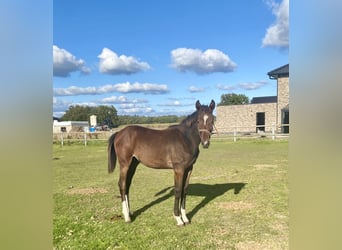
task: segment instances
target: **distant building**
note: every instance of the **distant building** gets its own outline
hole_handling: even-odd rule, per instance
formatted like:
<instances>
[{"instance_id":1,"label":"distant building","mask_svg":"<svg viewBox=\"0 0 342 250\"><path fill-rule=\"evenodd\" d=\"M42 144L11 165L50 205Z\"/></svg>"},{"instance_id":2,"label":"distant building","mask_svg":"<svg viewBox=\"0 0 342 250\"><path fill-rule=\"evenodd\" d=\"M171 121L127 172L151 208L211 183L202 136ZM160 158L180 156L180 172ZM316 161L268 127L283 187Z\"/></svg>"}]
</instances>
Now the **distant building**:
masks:
<instances>
[{"instance_id":1,"label":"distant building","mask_svg":"<svg viewBox=\"0 0 342 250\"><path fill-rule=\"evenodd\" d=\"M97 116L95 115L91 115L90 118L90 124L92 127L96 127L97 125Z\"/></svg>"},{"instance_id":2,"label":"distant building","mask_svg":"<svg viewBox=\"0 0 342 250\"><path fill-rule=\"evenodd\" d=\"M236 129L237 132L247 133L264 131L262 132L271 132L274 127L276 132L285 133L289 133L289 64L282 66L267 73L270 79L274 79L277 80L277 96L253 97L250 104L233 105L223 106L218 106L216 113L216 126L219 131L224 133L228 133L232 132Z\"/></svg>"},{"instance_id":3,"label":"distant building","mask_svg":"<svg viewBox=\"0 0 342 250\"><path fill-rule=\"evenodd\" d=\"M64 132L68 133L71 132L88 132L89 130L89 125L88 121L62 121L60 122L56 120L54 120L53 125L53 133L57 133Z\"/></svg>"}]
</instances>

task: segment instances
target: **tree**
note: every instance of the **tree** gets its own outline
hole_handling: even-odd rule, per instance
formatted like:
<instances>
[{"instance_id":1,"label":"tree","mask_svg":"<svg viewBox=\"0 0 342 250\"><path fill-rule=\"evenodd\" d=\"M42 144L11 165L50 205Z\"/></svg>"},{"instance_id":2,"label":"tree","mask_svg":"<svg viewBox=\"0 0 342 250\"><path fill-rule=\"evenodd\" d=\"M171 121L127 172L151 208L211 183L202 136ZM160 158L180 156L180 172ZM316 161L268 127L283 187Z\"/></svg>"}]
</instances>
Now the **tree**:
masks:
<instances>
[{"instance_id":1,"label":"tree","mask_svg":"<svg viewBox=\"0 0 342 250\"><path fill-rule=\"evenodd\" d=\"M61 121L88 121L91 114L91 107L87 106L73 105L71 106L69 106L69 108L61 118Z\"/></svg>"},{"instance_id":2,"label":"tree","mask_svg":"<svg viewBox=\"0 0 342 250\"><path fill-rule=\"evenodd\" d=\"M97 116L97 123L102 126L105 125L106 125L111 128L113 127L117 127L119 122L117 114L117 110L112 105L111 107L102 105L100 106L94 107L93 114Z\"/></svg>"},{"instance_id":3,"label":"tree","mask_svg":"<svg viewBox=\"0 0 342 250\"><path fill-rule=\"evenodd\" d=\"M246 95L242 94L228 93L230 94L225 94L221 95L221 101L218 105L220 106L229 105L231 105L248 104L249 103L249 99Z\"/></svg>"},{"instance_id":4,"label":"tree","mask_svg":"<svg viewBox=\"0 0 342 250\"><path fill-rule=\"evenodd\" d=\"M61 118L62 121L89 121L91 115L96 115L97 119L97 124L102 126L106 125L112 128L118 126L118 122L117 110L113 107L115 106L108 106L100 105L102 106L93 107L76 105L74 106L70 106L68 110L66 112Z\"/></svg>"}]
</instances>

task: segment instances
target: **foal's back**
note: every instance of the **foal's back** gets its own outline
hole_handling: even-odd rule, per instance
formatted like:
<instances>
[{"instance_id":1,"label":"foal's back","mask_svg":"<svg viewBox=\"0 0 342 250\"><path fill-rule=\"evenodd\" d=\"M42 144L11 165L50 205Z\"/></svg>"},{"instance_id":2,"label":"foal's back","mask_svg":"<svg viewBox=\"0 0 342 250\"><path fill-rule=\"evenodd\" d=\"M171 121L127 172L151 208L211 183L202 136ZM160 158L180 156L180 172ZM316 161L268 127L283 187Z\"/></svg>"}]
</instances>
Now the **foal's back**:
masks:
<instances>
[{"instance_id":1,"label":"foal's back","mask_svg":"<svg viewBox=\"0 0 342 250\"><path fill-rule=\"evenodd\" d=\"M154 168L173 168L181 164L187 164L193 156L194 152L189 146L189 144L183 133L175 126L162 130L151 129L139 126L128 126L117 133L115 141L115 147L119 160L129 161L134 157L146 166Z\"/></svg>"}]
</instances>

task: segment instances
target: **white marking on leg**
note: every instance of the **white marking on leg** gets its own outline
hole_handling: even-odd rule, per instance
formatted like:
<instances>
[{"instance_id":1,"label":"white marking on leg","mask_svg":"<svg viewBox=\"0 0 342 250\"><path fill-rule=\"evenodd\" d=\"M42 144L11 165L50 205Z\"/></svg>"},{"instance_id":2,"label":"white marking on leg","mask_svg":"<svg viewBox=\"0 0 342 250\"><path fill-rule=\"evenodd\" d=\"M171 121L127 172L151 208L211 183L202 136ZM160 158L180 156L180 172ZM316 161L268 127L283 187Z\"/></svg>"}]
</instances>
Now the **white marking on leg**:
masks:
<instances>
[{"instance_id":1,"label":"white marking on leg","mask_svg":"<svg viewBox=\"0 0 342 250\"><path fill-rule=\"evenodd\" d=\"M175 220L176 218L177 226L183 226L184 224L183 220L182 220L181 216L176 216L174 215Z\"/></svg>"},{"instance_id":2,"label":"white marking on leg","mask_svg":"<svg viewBox=\"0 0 342 250\"><path fill-rule=\"evenodd\" d=\"M128 195L125 195L125 199L127 203L127 208L129 213L130 211L130 207L129 200L127 196Z\"/></svg>"},{"instance_id":3,"label":"white marking on leg","mask_svg":"<svg viewBox=\"0 0 342 250\"><path fill-rule=\"evenodd\" d=\"M189 222L189 220L186 215L186 210L181 208L181 215L182 221L186 224L190 223Z\"/></svg>"},{"instance_id":4,"label":"white marking on leg","mask_svg":"<svg viewBox=\"0 0 342 250\"><path fill-rule=\"evenodd\" d=\"M130 222L131 220L129 213L129 206L128 202L127 195L125 195L125 199L126 200L122 201L122 211L124 216L125 222Z\"/></svg>"}]
</instances>

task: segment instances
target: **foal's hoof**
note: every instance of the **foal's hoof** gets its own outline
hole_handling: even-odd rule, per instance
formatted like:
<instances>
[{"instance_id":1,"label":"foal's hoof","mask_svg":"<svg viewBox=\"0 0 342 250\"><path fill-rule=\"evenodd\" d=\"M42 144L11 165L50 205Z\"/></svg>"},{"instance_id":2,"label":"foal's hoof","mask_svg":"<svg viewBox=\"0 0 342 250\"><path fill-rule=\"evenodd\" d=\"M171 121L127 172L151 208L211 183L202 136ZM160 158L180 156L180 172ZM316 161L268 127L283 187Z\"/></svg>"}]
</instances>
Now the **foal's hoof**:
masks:
<instances>
[{"instance_id":1,"label":"foal's hoof","mask_svg":"<svg viewBox=\"0 0 342 250\"><path fill-rule=\"evenodd\" d=\"M125 222L127 223L131 223L131 221L132 223L131 218L125 218Z\"/></svg>"},{"instance_id":2,"label":"foal's hoof","mask_svg":"<svg viewBox=\"0 0 342 250\"><path fill-rule=\"evenodd\" d=\"M185 220L184 225L188 225L192 222L189 221L186 221Z\"/></svg>"},{"instance_id":3,"label":"foal's hoof","mask_svg":"<svg viewBox=\"0 0 342 250\"><path fill-rule=\"evenodd\" d=\"M179 228L180 227L185 225L181 217L182 216L175 216L174 214L174 218L176 219L176 224Z\"/></svg>"}]
</instances>

